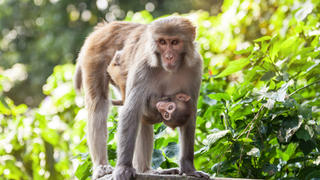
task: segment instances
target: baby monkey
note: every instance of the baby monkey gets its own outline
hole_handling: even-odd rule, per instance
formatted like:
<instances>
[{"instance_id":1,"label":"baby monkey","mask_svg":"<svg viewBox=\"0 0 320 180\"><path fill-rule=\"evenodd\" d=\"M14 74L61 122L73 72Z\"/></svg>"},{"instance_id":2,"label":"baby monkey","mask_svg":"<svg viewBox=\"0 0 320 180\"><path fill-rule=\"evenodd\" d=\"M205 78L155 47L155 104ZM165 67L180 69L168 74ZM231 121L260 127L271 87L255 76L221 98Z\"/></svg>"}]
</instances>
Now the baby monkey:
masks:
<instances>
[{"instance_id":1,"label":"baby monkey","mask_svg":"<svg viewBox=\"0 0 320 180\"><path fill-rule=\"evenodd\" d=\"M158 112L160 112L162 118L161 119L164 124L173 129L174 129L183 125L187 122L186 121L191 114L190 107L191 109L191 103L189 103L191 98L191 97L183 93L177 93L177 94L160 98L154 97L151 98L150 103L151 107L155 106Z\"/></svg>"},{"instance_id":2,"label":"baby monkey","mask_svg":"<svg viewBox=\"0 0 320 180\"><path fill-rule=\"evenodd\" d=\"M126 83L128 72L127 67L127 63L129 63L125 61L125 58L121 58L121 52L123 51L117 51L114 56L107 68L107 72L108 72L111 78L111 83L119 88L122 98L121 100L112 100L112 104L118 106L124 105L123 104L125 99Z\"/></svg>"}]
</instances>

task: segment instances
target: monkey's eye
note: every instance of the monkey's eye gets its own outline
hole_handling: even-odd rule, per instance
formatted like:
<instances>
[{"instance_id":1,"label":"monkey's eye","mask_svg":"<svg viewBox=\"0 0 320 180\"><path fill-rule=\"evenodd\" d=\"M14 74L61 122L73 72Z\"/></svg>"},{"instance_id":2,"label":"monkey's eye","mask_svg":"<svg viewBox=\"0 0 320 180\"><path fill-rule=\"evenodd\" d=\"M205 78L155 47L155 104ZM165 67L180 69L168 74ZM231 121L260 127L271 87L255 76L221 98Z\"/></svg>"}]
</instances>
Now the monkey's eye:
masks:
<instances>
[{"instance_id":1,"label":"monkey's eye","mask_svg":"<svg viewBox=\"0 0 320 180\"><path fill-rule=\"evenodd\" d=\"M163 39L160 39L159 42L160 45L165 45L166 43L167 42Z\"/></svg>"},{"instance_id":2,"label":"monkey's eye","mask_svg":"<svg viewBox=\"0 0 320 180\"><path fill-rule=\"evenodd\" d=\"M172 40L171 43L172 45L176 45L180 42L177 40Z\"/></svg>"}]
</instances>

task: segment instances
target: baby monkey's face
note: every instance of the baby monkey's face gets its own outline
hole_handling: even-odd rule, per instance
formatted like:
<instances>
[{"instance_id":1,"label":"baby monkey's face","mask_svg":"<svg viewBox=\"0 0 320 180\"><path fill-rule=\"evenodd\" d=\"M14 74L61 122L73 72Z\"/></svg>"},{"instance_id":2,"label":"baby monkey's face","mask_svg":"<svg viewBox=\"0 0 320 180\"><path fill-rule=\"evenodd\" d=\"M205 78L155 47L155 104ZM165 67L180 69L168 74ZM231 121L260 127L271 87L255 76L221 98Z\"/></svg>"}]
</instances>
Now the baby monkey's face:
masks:
<instances>
[{"instance_id":1,"label":"baby monkey's face","mask_svg":"<svg viewBox=\"0 0 320 180\"><path fill-rule=\"evenodd\" d=\"M187 109L187 104L186 104L191 98L191 97L183 93L178 93L172 98L168 100L165 100L157 102L156 105L157 110L160 112L163 119L168 121L172 119L172 118L175 113L175 116L181 116L178 114L182 114L189 109Z\"/></svg>"}]
</instances>

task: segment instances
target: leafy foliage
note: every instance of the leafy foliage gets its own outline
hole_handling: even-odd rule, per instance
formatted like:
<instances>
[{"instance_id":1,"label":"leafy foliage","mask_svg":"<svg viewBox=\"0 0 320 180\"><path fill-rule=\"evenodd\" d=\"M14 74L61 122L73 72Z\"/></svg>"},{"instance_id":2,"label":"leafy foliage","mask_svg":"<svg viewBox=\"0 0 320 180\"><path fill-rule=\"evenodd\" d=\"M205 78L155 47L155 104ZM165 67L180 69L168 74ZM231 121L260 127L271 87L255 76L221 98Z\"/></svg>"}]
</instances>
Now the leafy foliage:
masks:
<instances>
[{"instance_id":1,"label":"leafy foliage","mask_svg":"<svg viewBox=\"0 0 320 180\"><path fill-rule=\"evenodd\" d=\"M320 74L320 31L320 1L294 1L290 0L257 2L252 0L225 0L220 15L211 16L206 12L200 11L183 15L193 20L197 24L199 48L204 60L204 71L198 107L195 153L195 165L197 169L205 171L214 176L276 179L277 178L294 178L305 179L320 178L320 148ZM55 67L43 88L46 97L37 108L29 108L24 104L14 105L13 101L3 95L3 90L11 79L4 71L0 71L0 179L69 179L75 176L80 179L89 179L91 172L91 164L86 143L86 111L83 105L83 97L75 93L72 84L74 65L66 64ZM157 168L169 168L178 166L178 133L158 123L154 129L155 137L152 167ZM116 143L117 109L112 107L108 120L108 154L111 165L115 166L116 154ZM146 11L128 15L125 20L139 22L150 22L154 18Z\"/></svg>"},{"instance_id":2,"label":"leafy foliage","mask_svg":"<svg viewBox=\"0 0 320 180\"><path fill-rule=\"evenodd\" d=\"M75 62L78 53L84 39L88 33L92 31L93 26L104 19L109 22L115 20L123 20L127 13L132 15L134 11L141 11L145 9L151 12L153 15L158 16L175 12L187 12L193 9L202 9L211 10L212 14L218 5L222 0L199 0L195 3L188 1L173 0L165 2L161 0L145 0L141 1L121 0L52 0L0 0L0 48L1 56L0 67L9 68L17 63L25 64L28 74L27 80L18 83L8 92L5 91L7 96L11 97L16 103L25 103L31 106L37 106L45 96L41 92L41 88L52 71L55 65ZM24 87L23 93L19 90ZM143 19L147 19L145 15Z\"/></svg>"}]
</instances>

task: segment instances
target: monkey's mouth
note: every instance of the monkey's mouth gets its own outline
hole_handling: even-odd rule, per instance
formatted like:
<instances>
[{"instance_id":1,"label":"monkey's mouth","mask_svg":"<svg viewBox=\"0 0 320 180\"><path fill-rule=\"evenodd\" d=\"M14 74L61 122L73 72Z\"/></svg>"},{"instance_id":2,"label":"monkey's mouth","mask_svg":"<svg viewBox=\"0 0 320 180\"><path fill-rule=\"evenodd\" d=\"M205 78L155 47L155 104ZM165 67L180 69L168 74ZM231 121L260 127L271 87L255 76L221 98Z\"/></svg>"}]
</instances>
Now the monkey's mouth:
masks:
<instances>
[{"instance_id":1,"label":"monkey's mouth","mask_svg":"<svg viewBox=\"0 0 320 180\"><path fill-rule=\"evenodd\" d=\"M176 72L178 68L177 69L177 65L173 65L169 64L165 66L164 69L169 72Z\"/></svg>"}]
</instances>

